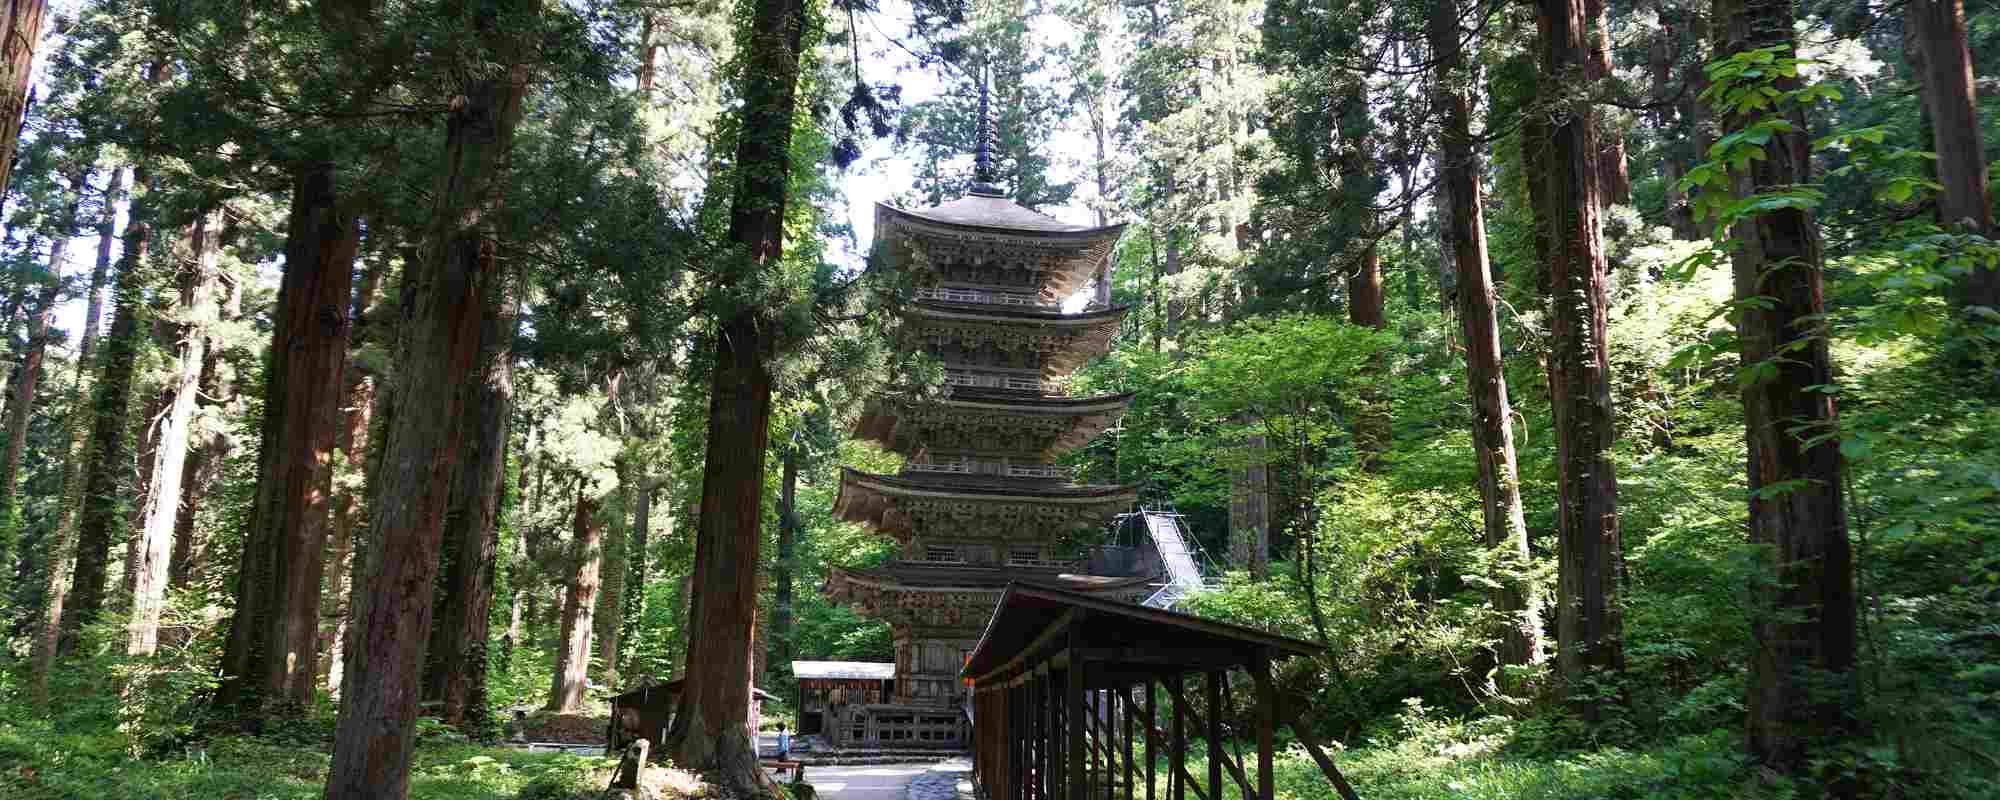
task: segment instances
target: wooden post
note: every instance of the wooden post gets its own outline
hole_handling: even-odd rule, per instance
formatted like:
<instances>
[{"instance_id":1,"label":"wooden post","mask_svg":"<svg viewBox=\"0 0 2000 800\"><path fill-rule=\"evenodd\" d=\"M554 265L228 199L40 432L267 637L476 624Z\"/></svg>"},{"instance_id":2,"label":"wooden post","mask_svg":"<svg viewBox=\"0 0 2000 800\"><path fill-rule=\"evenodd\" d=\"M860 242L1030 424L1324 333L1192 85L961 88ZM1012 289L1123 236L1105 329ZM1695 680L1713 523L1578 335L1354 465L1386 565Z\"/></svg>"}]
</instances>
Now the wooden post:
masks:
<instances>
[{"instance_id":1,"label":"wooden post","mask_svg":"<svg viewBox=\"0 0 2000 800\"><path fill-rule=\"evenodd\" d=\"M1251 661L1251 673L1256 685L1256 696L1258 710L1256 738L1258 775L1257 780L1257 800L1274 800L1274 731L1277 723L1276 694L1271 672L1271 656L1269 651L1260 649Z\"/></svg>"},{"instance_id":2,"label":"wooden post","mask_svg":"<svg viewBox=\"0 0 2000 800\"><path fill-rule=\"evenodd\" d=\"M1169 741L1170 781L1172 785L1169 794L1170 800L1185 800L1185 790L1186 720L1180 704L1173 705ZM1184 674L1176 673L1168 681L1167 690L1171 697L1178 697L1184 688Z\"/></svg>"},{"instance_id":3,"label":"wooden post","mask_svg":"<svg viewBox=\"0 0 2000 800\"><path fill-rule=\"evenodd\" d=\"M1155 762L1158 755L1153 742L1158 723L1153 676L1148 675L1141 688L1144 693L1145 765L1146 791L1146 800L1155 800Z\"/></svg>"},{"instance_id":4,"label":"wooden post","mask_svg":"<svg viewBox=\"0 0 2000 800\"><path fill-rule=\"evenodd\" d=\"M1217 800L1222 800L1226 787L1223 781L1223 760L1225 756L1223 750L1221 724L1221 684L1226 674L1220 671L1208 671L1205 682L1207 710L1206 731L1208 761L1207 766L1207 784L1209 788L1208 796Z\"/></svg>"},{"instance_id":5,"label":"wooden post","mask_svg":"<svg viewBox=\"0 0 2000 800\"><path fill-rule=\"evenodd\" d=\"M1088 755L1086 742L1083 670L1075 655L1079 649L1080 637L1073 623L1071 630L1071 663L1066 671L1065 712L1068 717L1068 766L1072 773L1068 777L1068 791L1066 795L1070 800L1089 800L1087 783Z\"/></svg>"},{"instance_id":6,"label":"wooden post","mask_svg":"<svg viewBox=\"0 0 2000 800\"><path fill-rule=\"evenodd\" d=\"M642 738L634 741L627 746L618 768L612 788L635 790L640 788L642 774L648 757L650 745L648 740Z\"/></svg>"},{"instance_id":7,"label":"wooden post","mask_svg":"<svg viewBox=\"0 0 2000 800\"><path fill-rule=\"evenodd\" d=\"M1134 713L1132 687L1128 686L1120 690L1119 700L1123 713L1124 731L1125 800L1134 800L1136 793L1134 761Z\"/></svg>"}]
</instances>

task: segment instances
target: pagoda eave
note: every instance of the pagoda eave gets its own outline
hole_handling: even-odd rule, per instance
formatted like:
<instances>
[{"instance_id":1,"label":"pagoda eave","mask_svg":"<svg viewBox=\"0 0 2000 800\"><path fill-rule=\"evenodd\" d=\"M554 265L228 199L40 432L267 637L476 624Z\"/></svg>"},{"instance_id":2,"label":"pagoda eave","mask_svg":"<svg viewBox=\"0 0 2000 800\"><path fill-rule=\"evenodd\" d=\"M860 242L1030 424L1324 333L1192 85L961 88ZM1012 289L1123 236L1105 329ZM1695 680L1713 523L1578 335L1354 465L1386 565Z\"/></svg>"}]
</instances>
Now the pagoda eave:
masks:
<instances>
[{"instance_id":1,"label":"pagoda eave","mask_svg":"<svg viewBox=\"0 0 2000 800\"><path fill-rule=\"evenodd\" d=\"M973 348L988 344L1005 351L1031 350L1041 355L1044 378L1065 374L1108 352L1130 307L1124 306L1065 317L1034 312L1015 312L990 308L973 308L921 302L913 304L904 318L910 336L954 340Z\"/></svg>"},{"instance_id":2,"label":"pagoda eave","mask_svg":"<svg viewBox=\"0 0 2000 800\"><path fill-rule=\"evenodd\" d=\"M956 256L980 261L1002 251L1011 255L1003 261L1032 266L1040 276L1038 288L1057 296L1067 295L1092 277L1110 256L1123 233L1124 223L1100 227L1069 225L1001 198L972 195L924 210L900 208L886 203L877 202L877 242L922 243L926 256L934 260Z\"/></svg>"},{"instance_id":3,"label":"pagoda eave","mask_svg":"<svg viewBox=\"0 0 2000 800\"><path fill-rule=\"evenodd\" d=\"M832 601L853 607L863 615L898 627L940 631L983 626L1000 594L1012 582L1133 601L1151 593L1154 576L1106 577L1073 573L1059 567L1040 567L896 562L882 567L862 568L831 566L821 592Z\"/></svg>"},{"instance_id":4,"label":"pagoda eave","mask_svg":"<svg viewBox=\"0 0 2000 800\"><path fill-rule=\"evenodd\" d=\"M1130 393L1078 398L953 386L951 398L938 401L875 400L868 403L854 425L853 434L911 458L933 450L1009 452L1047 459L1081 446L1115 424L1135 396Z\"/></svg>"},{"instance_id":5,"label":"pagoda eave","mask_svg":"<svg viewBox=\"0 0 2000 800\"><path fill-rule=\"evenodd\" d=\"M1022 542L1052 540L1060 532L1102 525L1137 501L1137 487L1129 485L1089 486L1007 479L996 476L953 476L895 477L845 468L833 510L836 518L865 525L900 542L908 542L921 529L959 532L964 539L983 534Z\"/></svg>"}]
</instances>

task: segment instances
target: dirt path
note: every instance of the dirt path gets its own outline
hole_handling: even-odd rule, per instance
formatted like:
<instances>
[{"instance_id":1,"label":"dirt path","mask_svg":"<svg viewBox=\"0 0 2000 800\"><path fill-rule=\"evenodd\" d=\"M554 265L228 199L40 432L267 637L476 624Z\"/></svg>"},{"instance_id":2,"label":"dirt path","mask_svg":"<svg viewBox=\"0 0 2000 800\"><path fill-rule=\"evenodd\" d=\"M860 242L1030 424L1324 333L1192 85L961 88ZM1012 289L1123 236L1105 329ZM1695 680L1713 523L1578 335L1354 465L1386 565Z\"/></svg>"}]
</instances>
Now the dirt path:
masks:
<instances>
[{"instance_id":1,"label":"dirt path","mask_svg":"<svg viewBox=\"0 0 2000 800\"><path fill-rule=\"evenodd\" d=\"M912 780L930 769L930 764L895 764L889 765L841 766L816 766L806 768L806 781L813 785L819 797L829 800L906 800L907 788Z\"/></svg>"}]
</instances>

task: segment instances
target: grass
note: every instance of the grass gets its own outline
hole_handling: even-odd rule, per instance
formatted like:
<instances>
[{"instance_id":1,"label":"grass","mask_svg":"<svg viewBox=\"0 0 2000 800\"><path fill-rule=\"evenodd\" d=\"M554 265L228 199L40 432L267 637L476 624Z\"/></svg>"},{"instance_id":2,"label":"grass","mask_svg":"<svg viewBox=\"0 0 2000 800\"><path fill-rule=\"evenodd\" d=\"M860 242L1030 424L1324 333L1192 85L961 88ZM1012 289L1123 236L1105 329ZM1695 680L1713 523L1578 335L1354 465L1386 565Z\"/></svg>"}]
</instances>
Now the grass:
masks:
<instances>
[{"instance_id":1,"label":"grass","mask_svg":"<svg viewBox=\"0 0 2000 800\"><path fill-rule=\"evenodd\" d=\"M324 742L290 742L254 737L221 737L171 756L143 760L130 757L117 736L64 734L41 722L0 722L0 796L16 800L87 798L91 800L159 799L244 800L315 800L322 797L329 759ZM429 800L493 800L525 796L561 798L597 779L603 760L556 753L529 753L438 738L423 739L415 753L411 797Z\"/></svg>"}]
</instances>

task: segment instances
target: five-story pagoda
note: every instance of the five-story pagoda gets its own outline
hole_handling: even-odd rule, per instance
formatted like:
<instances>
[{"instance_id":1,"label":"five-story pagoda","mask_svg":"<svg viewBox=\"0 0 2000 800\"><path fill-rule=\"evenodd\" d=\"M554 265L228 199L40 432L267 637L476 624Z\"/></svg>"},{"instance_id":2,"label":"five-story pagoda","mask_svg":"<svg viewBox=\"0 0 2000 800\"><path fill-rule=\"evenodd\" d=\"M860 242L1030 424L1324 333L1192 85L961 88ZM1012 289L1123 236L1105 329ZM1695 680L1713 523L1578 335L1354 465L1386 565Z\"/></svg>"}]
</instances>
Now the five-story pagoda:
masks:
<instances>
[{"instance_id":1,"label":"five-story pagoda","mask_svg":"<svg viewBox=\"0 0 2000 800\"><path fill-rule=\"evenodd\" d=\"M1106 267L1124 226L1089 227L1067 224L1016 204L994 187L990 153L990 118L982 86L980 130L973 188L959 200L917 210L877 204L875 256L935 277L905 312L906 341L926 348L945 368L948 394L941 400L915 401L879 396L869 403L854 432L904 456L906 465L893 477L846 469L833 511L841 519L865 524L898 543L900 558L878 568L832 568L826 590L832 598L893 626L897 676L889 702L843 713L828 737L838 744L950 746L964 743L958 674L1008 581L1020 581L1135 600L1145 596L1153 575L1090 575L1057 557L1054 545L1068 534L1098 529L1136 502L1135 486L1075 485L1055 460L1116 423L1131 395L1070 397L1060 393L1054 382L1106 351L1127 309L1093 302L1080 313L1064 313L1060 303Z\"/></svg>"}]
</instances>

